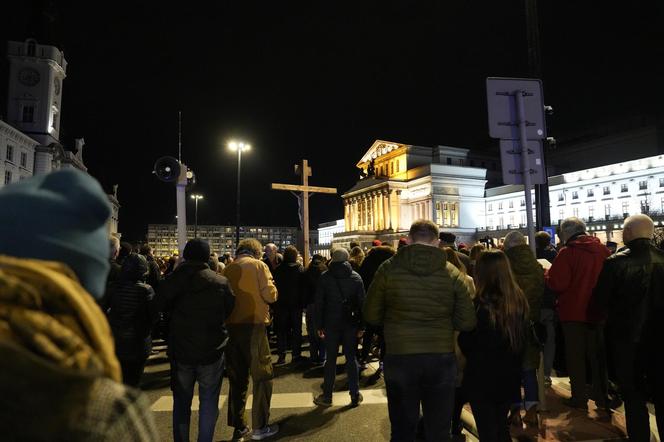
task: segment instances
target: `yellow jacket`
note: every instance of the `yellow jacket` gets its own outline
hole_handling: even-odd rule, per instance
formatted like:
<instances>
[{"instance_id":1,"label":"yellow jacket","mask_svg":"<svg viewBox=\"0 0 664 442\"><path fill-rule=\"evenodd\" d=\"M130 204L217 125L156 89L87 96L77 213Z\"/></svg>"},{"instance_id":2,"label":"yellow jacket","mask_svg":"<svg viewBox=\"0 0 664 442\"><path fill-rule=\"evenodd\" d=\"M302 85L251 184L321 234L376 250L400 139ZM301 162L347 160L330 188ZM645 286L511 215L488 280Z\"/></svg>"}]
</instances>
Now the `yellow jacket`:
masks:
<instances>
[{"instance_id":1,"label":"yellow jacket","mask_svg":"<svg viewBox=\"0 0 664 442\"><path fill-rule=\"evenodd\" d=\"M243 255L227 266L224 271L224 275L228 280L235 297L234 309L226 321L226 325L241 324L266 324L270 322L269 304L274 303L277 299L277 290L270 272L266 264L261 261L247 255Z\"/></svg>"}]
</instances>

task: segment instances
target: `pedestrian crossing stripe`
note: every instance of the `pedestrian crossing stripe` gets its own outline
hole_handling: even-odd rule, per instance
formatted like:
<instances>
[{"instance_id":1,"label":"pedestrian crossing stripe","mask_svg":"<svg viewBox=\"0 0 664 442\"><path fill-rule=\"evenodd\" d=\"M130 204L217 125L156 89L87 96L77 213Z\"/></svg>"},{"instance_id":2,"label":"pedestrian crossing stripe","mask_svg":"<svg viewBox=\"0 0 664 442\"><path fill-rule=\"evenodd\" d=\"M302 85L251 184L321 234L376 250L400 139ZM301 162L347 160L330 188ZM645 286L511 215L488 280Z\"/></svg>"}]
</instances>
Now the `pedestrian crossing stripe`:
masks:
<instances>
[{"instance_id":1,"label":"pedestrian crossing stripe","mask_svg":"<svg viewBox=\"0 0 664 442\"><path fill-rule=\"evenodd\" d=\"M313 408L317 406L313 403L314 393L277 393L272 395L270 409L300 408ZM361 391L364 399L362 404L387 404L387 398L385 389L370 389ZM153 412L171 412L173 409L173 397L170 395L166 396L162 396L153 403L151 408ZM333 406L340 407L346 406L350 404L350 396L348 392L333 392ZM191 409L195 411L199 410L199 401L198 396L194 396ZM219 406L220 410L228 400L228 395L220 395ZM252 405L253 396L249 395L247 399L246 409L251 409Z\"/></svg>"}]
</instances>

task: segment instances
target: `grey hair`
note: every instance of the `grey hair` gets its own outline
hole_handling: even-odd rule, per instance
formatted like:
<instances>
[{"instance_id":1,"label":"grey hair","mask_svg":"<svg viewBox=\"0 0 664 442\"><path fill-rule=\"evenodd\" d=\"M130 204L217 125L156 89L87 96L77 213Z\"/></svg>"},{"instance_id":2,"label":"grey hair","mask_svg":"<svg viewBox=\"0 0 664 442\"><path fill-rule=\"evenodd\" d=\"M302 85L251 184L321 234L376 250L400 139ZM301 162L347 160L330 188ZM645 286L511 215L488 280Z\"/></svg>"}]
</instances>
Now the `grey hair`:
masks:
<instances>
[{"instance_id":1,"label":"grey hair","mask_svg":"<svg viewBox=\"0 0 664 442\"><path fill-rule=\"evenodd\" d=\"M511 231L505 236L503 244L505 250L521 245L525 245L526 241L525 236L521 232L517 231Z\"/></svg>"},{"instance_id":2,"label":"grey hair","mask_svg":"<svg viewBox=\"0 0 664 442\"><path fill-rule=\"evenodd\" d=\"M113 258L117 256L119 252L120 248L120 241L117 237L113 236L110 236L109 240L110 246L110 257Z\"/></svg>"},{"instance_id":3,"label":"grey hair","mask_svg":"<svg viewBox=\"0 0 664 442\"><path fill-rule=\"evenodd\" d=\"M586 231L586 226L584 222L580 219L576 217L571 217L564 219L560 226L560 230L563 241L567 242L572 236L579 234L584 234Z\"/></svg>"}]
</instances>

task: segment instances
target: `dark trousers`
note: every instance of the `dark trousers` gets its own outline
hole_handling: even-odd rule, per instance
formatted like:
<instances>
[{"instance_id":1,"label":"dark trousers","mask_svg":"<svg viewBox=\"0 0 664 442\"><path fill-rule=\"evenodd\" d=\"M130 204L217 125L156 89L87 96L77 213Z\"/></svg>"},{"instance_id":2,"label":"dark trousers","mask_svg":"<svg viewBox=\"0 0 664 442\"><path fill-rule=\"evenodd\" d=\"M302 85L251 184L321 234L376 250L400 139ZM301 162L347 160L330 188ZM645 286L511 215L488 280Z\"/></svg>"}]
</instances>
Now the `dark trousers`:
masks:
<instances>
[{"instance_id":1,"label":"dark trousers","mask_svg":"<svg viewBox=\"0 0 664 442\"><path fill-rule=\"evenodd\" d=\"M362 351L361 356L364 361L368 361L369 356L374 335L377 336L380 355L379 360L383 360L385 353L385 346L383 332L383 328L375 326L368 326L365 331L362 342Z\"/></svg>"},{"instance_id":2,"label":"dark trousers","mask_svg":"<svg viewBox=\"0 0 664 442\"><path fill-rule=\"evenodd\" d=\"M359 368L356 356L357 348L357 328L349 326L342 329L336 329L325 330L325 345L327 358L324 368L324 373L323 394L327 397L331 397L332 395L336 373L336 367L338 348L340 344L343 346L343 351L346 361L346 368L349 386L349 391L351 395L356 395L359 391Z\"/></svg>"},{"instance_id":3,"label":"dark trousers","mask_svg":"<svg viewBox=\"0 0 664 442\"><path fill-rule=\"evenodd\" d=\"M147 358L138 358L134 359L119 359L120 364L121 366L123 382L125 384L137 388L139 387L145 364Z\"/></svg>"},{"instance_id":4,"label":"dark trousers","mask_svg":"<svg viewBox=\"0 0 664 442\"><path fill-rule=\"evenodd\" d=\"M254 429L261 429L268 425L270 413L270 405L272 393L272 386L273 370L269 345L264 324L236 324L228 325L229 343L226 352L228 360L229 395L228 422L230 426L240 429L247 427L245 412L249 379L250 374L253 382L252 425Z\"/></svg>"},{"instance_id":5,"label":"dark trousers","mask_svg":"<svg viewBox=\"0 0 664 442\"><path fill-rule=\"evenodd\" d=\"M440 354L409 354L401 355L387 354L384 359L384 371L388 402L388 408L391 425L391 441L402 442L415 440L421 405L425 437L427 441L450 440L451 422L454 404L454 394L457 371L455 353L442 353Z\"/></svg>"},{"instance_id":6,"label":"dark trousers","mask_svg":"<svg viewBox=\"0 0 664 442\"><path fill-rule=\"evenodd\" d=\"M516 408L520 409L523 404L524 409L528 410L539 403L539 395L536 369L523 369L521 376L521 384L524 390L524 394L522 399L520 387L514 391L514 396L512 402L512 408Z\"/></svg>"},{"instance_id":7,"label":"dark trousers","mask_svg":"<svg viewBox=\"0 0 664 442\"><path fill-rule=\"evenodd\" d=\"M479 439L483 442L511 442L511 437L509 432L508 413L510 406L509 401L499 402L476 393L472 395L470 402L478 433Z\"/></svg>"},{"instance_id":8,"label":"dark trousers","mask_svg":"<svg viewBox=\"0 0 664 442\"><path fill-rule=\"evenodd\" d=\"M326 358L325 345L324 341L318 336L314 321L314 316L315 304L308 304L306 311L306 317L307 333L308 337L310 358L312 362L325 362Z\"/></svg>"},{"instance_id":9,"label":"dark trousers","mask_svg":"<svg viewBox=\"0 0 664 442\"><path fill-rule=\"evenodd\" d=\"M277 353L280 355L285 355L289 341L292 346L292 357L298 357L301 355L302 333L302 310L300 309L282 310L277 310L275 314L275 322L277 337Z\"/></svg>"},{"instance_id":10,"label":"dark trousers","mask_svg":"<svg viewBox=\"0 0 664 442\"><path fill-rule=\"evenodd\" d=\"M462 386L455 388L454 403L454 409L452 417L452 421L451 430L453 435L461 434L463 427L461 417L464 405L469 402L469 401L466 389Z\"/></svg>"},{"instance_id":11,"label":"dark trousers","mask_svg":"<svg viewBox=\"0 0 664 442\"><path fill-rule=\"evenodd\" d=\"M664 374L664 364L656 362L660 352L654 350L656 345L661 345L661 342L651 346L636 347L637 345L624 341L615 343L612 347L612 353L617 379L624 402L627 432L630 440L639 441L650 441L650 428L649 415L646 403L649 398L649 393L652 393L658 430L660 435L664 434L664 382L661 378Z\"/></svg>"},{"instance_id":12,"label":"dark trousers","mask_svg":"<svg viewBox=\"0 0 664 442\"><path fill-rule=\"evenodd\" d=\"M565 340L565 357L571 386L572 400L582 405L586 403L588 398L586 391L586 361L590 360L592 375L592 396L599 406L603 406L607 398L608 386L608 379L606 365L606 355L602 329L598 325L579 322L563 322L562 327Z\"/></svg>"},{"instance_id":13,"label":"dark trousers","mask_svg":"<svg viewBox=\"0 0 664 442\"><path fill-rule=\"evenodd\" d=\"M545 325L547 333L547 339L544 345L543 351L544 377L550 377L551 375L553 365L556 351L556 314L555 310L542 308L540 318L541 322Z\"/></svg>"},{"instance_id":14,"label":"dark trousers","mask_svg":"<svg viewBox=\"0 0 664 442\"><path fill-rule=\"evenodd\" d=\"M171 361L171 385L174 403L173 412L173 437L175 442L189 441L191 408L194 391L194 385L197 381L199 385L199 421L198 442L212 442L217 419L219 414L219 398L223 376L224 355L211 364L201 365L192 365L179 363L174 360Z\"/></svg>"}]
</instances>

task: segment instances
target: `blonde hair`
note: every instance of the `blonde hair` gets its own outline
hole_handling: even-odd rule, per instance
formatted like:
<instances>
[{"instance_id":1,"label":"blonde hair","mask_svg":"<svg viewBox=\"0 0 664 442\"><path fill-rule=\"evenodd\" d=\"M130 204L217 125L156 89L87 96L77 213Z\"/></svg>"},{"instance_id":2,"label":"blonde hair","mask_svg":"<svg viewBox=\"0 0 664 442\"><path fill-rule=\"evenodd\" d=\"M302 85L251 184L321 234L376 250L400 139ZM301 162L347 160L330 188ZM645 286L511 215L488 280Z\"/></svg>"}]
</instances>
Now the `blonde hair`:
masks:
<instances>
[{"instance_id":1,"label":"blonde hair","mask_svg":"<svg viewBox=\"0 0 664 442\"><path fill-rule=\"evenodd\" d=\"M487 307L492 325L506 337L512 350L516 352L522 348L526 340L525 323L529 309L527 299L515 280L508 258L503 251L486 251L479 256L475 269L476 298Z\"/></svg>"},{"instance_id":2,"label":"blonde hair","mask_svg":"<svg viewBox=\"0 0 664 442\"><path fill-rule=\"evenodd\" d=\"M354 246L356 247L353 247L350 253L349 261L351 261L355 262L358 266L361 265L365 257L365 253L364 252L359 246Z\"/></svg>"}]
</instances>

